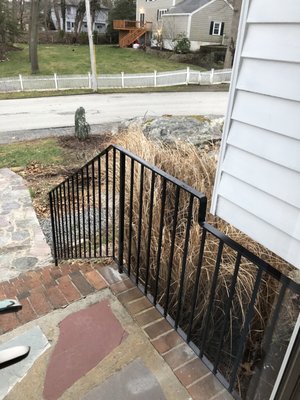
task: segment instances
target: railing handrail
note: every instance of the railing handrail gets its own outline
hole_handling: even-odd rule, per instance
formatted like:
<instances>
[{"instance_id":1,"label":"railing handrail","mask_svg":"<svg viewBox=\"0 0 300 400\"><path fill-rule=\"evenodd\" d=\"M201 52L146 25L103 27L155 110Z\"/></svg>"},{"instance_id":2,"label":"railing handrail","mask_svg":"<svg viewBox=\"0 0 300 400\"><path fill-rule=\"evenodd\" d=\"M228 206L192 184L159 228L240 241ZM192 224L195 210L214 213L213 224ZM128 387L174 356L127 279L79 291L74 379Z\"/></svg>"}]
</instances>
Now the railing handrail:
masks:
<instances>
[{"instance_id":1,"label":"railing handrail","mask_svg":"<svg viewBox=\"0 0 300 400\"><path fill-rule=\"evenodd\" d=\"M207 199L202 193L120 146L111 144L49 192L55 264L64 259L111 257L128 276L189 345L236 399L240 398L237 390L243 393L244 387L238 387L239 371L248 353L253 356L253 364L270 362L268 356L260 358L260 348L267 356L272 349L274 332L278 323L287 322L287 335L294 325L297 309L284 301L289 289L287 301L293 301L295 295L300 296L300 284L271 265L205 221ZM289 307L289 321L281 319L283 307ZM252 344L252 332L258 332L257 346ZM261 379L260 367L255 379ZM256 303L260 297L263 303ZM257 321L257 314L262 321Z\"/></svg>"},{"instance_id":2,"label":"railing handrail","mask_svg":"<svg viewBox=\"0 0 300 400\"><path fill-rule=\"evenodd\" d=\"M144 160L140 157L132 153L121 146L115 144L111 144L104 150L87 162L79 169L59 184L54 187L50 192L51 193L61 186L71 178L77 174L82 170L93 163L93 162L107 153L111 150L115 149L123 153L135 161L143 165L147 168L156 173L170 182L173 183L194 196L200 200L206 199L206 195L194 188L174 177L150 163Z\"/></svg>"},{"instance_id":3,"label":"railing handrail","mask_svg":"<svg viewBox=\"0 0 300 400\"><path fill-rule=\"evenodd\" d=\"M213 235L231 248L239 253L248 260L269 274L275 279L280 282L285 284L285 285L296 293L300 295L300 288L299 284L294 281L290 278L276 269L270 264L264 260L260 258L250 251L214 227L206 222L202 222L201 226Z\"/></svg>"}]
</instances>

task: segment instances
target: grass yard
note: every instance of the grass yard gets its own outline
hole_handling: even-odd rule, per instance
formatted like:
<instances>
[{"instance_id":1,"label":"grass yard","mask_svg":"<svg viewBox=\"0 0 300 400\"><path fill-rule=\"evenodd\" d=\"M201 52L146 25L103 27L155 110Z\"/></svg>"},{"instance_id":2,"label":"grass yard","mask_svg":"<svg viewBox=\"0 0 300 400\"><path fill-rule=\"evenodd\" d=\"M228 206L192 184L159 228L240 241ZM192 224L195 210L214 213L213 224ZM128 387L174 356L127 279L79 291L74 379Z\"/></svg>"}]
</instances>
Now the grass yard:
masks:
<instances>
[{"instance_id":1,"label":"grass yard","mask_svg":"<svg viewBox=\"0 0 300 400\"><path fill-rule=\"evenodd\" d=\"M131 73L160 71L166 71L177 70L185 68L189 65L158 58L146 53L141 50L135 50L131 48L122 49L111 45L95 45L97 68L97 73L101 74L113 74L122 72ZM56 72L58 74L84 74L90 72L89 47L86 45L39 45L38 50L40 75L50 75ZM16 76L17 74L30 75L30 65L28 61L28 46L19 44L18 47L23 50L14 50L9 53L9 60L4 62L0 63L0 77ZM197 70L204 70L198 66L190 65L189 66Z\"/></svg>"},{"instance_id":2,"label":"grass yard","mask_svg":"<svg viewBox=\"0 0 300 400\"><path fill-rule=\"evenodd\" d=\"M0 145L0 168L7 167L25 167L32 163L41 163L44 165L58 164L63 162L63 154L62 150L58 145L56 139L49 138L44 140L38 141L33 143L31 142L24 142L5 145Z\"/></svg>"}]
</instances>

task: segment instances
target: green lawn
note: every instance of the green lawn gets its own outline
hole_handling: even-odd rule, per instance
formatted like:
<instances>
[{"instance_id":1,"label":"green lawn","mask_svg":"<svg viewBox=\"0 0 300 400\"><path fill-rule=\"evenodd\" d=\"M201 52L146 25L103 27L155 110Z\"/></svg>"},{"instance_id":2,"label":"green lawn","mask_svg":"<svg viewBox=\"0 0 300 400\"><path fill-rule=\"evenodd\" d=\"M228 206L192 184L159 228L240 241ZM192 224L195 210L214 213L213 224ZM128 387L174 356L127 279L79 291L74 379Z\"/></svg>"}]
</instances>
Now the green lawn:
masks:
<instances>
[{"instance_id":1,"label":"green lawn","mask_svg":"<svg viewBox=\"0 0 300 400\"><path fill-rule=\"evenodd\" d=\"M4 145L0 145L0 168L7 167L26 167L30 163L34 162L43 164L44 165L48 165L59 164L63 162L64 156L61 148L58 144L56 138L44 139L39 141L31 142L24 142Z\"/></svg>"},{"instance_id":2,"label":"green lawn","mask_svg":"<svg viewBox=\"0 0 300 400\"><path fill-rule=\"evenodd\" d=\"M148 54L141 50L136 50L129 48L123 49L109 45L96 45L97 74L113 74L122 72L131 73L161 71L169 71L187 68L188 64L183 64L162 59ZM89 49L87 45L39 45L38 50L40 75L49 75L55 72L59 74L82 74L86 73L90 70ZM0 77L16 76L17 74L30 75L30 65L28 61L28 45L17 45L23 50L19 51L11 51L8 56L9 60L0 63ZM201 70L201 67L189 65L194 69Z\"/></svg>"}]
</instances>

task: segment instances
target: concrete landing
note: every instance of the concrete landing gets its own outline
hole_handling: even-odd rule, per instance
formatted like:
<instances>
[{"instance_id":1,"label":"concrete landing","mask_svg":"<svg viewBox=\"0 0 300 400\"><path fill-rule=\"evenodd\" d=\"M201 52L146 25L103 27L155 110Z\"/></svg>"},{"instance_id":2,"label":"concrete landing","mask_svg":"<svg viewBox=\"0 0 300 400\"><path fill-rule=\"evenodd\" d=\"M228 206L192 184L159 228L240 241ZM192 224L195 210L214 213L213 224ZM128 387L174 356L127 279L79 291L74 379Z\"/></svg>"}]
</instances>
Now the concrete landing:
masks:
<instances>
[{"instance_id":1,"label":"concrete landing","mask_svg":"<svg viewBox=\"0 0 300 400\"><path fill-rule=\"evenodd\" d=\"M146 368L142 360L138 358L107 379L103 384L96 387L87 394L82 400L155 400L167 400L156 378L147 367Z\"/></svg>"},{"instance_id":2,"label":"concrete landing","mask_svg":"<svg viewBox=\"0 0 300 400\"><path fill-rule=\"evenodd\" d=\"M51 261L51 251L46 241L39 224L35 213L33 209L29 191L23 178L18 175L7 168L0 169L0 186L1 190L0 195L0 282L13 278L24 272L49 264Z\"/></svg>"}]
</instances>

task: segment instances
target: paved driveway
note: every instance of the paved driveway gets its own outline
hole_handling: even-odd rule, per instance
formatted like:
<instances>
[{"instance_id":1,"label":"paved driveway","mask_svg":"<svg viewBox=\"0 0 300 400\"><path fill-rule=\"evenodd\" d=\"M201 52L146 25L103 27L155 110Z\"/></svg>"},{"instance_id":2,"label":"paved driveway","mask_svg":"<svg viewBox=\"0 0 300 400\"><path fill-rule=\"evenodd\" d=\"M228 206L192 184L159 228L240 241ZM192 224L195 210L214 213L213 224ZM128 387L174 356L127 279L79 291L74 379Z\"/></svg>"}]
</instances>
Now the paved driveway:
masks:
<instances>
[{"instance_id":1,"label":"paved driveway","mask_svg":"<svg viewBox=\"0 0 300 400\"><path fill-rule=\"evenodd\" d=\"M27 130L63 127L74 126L74 113L78 107L83 106L86 111L87 120L91 125L96 124L104 124L117 122L139 116L160 116L164 114L181 115L224 115L227 107L228 92L184 92L176 93L171 93L122 94L95 94L27 99L11 100L4 100L0 101L0 137L2 132L9 132Z\"/></svg>"}]
</instances>

